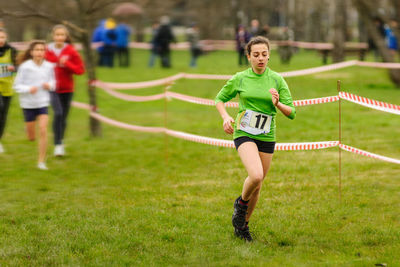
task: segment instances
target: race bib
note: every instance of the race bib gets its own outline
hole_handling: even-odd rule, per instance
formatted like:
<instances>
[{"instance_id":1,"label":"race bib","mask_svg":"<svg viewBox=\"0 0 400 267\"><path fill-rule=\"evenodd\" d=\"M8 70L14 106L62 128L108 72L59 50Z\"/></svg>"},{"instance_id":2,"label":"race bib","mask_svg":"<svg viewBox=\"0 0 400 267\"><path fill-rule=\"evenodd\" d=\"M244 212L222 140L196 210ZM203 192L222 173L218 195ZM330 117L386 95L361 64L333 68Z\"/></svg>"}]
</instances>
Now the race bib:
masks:
<instances>
[{"instance_id":1,"label":"race bib","mask_svg":"<svg viewBox=\"0 0 400 267\"><path fill-rule=\"evenodd\" d=\"M253 135L266 134L270 132L270 128L272 120L272 116L250 110L245 110L241 115L239 119L239 129Z\"/></svg>"},{"instance_id":2,"label":"race bib","mask_svg":"<svg viewBox=\"0 0 400 267\"><path fill-rule=\"evenodd\" d=\"M11 64L8 64L0 63L0 78L7 77L13 76L12 75L12 71L11 73L8 69L8 66L11 66Z\"/></svg>"}]
</instances>

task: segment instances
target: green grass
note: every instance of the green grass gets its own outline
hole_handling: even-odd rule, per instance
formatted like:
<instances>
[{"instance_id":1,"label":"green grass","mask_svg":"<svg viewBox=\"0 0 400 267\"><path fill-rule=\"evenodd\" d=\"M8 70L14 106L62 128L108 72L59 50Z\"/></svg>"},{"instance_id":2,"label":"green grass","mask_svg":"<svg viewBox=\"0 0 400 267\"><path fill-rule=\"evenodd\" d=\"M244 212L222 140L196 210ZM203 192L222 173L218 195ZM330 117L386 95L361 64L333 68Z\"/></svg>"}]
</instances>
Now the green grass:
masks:
<instances>
[{"instance_id":1,"label":"green grass","mask_svg":"<svg viewBox=\"0 0 400 267\"><path fill-rule=\"evenodd\" d=\"M51 157L53 146L49 145L48 172L36 170L37 145L26 140L22 116L16 97L13 101L5 136L2 142L8 152L0 156L0 266L172 266L373 266L377 263L386 263L390 266L400 266L400 181L398 165L343 152L342 198L340 202L338 188L338 148L301 152L276 151L271 170L264 184L259 203L250 224L256 236L254 244L246 244L234 237L230 221L233 200L239 195L246 173L234 149L207 146L157 134L134 132L103 125L103 138L89 138L87 111L76 109L71 110L66 141L68 156L62 159ZM343 90L378 100L400 104L400 91L391 85L386 70L353 67L331 72L286 79L295 100L336 94L336 80L341 79ZM343 143L389 157L400 158L399 117L343 101ZM234 52L213 52L199 59L199 67L193 70L188 67L188 52L173 52L173 69L147 69L148 51L133 50L131 68L97 69L101 80L122 82L152 80L182 72L232 74L240 70ZM278 115L278 142L299 142L338 140L338 104L331 103L297 108L297 118L293 121ZM168 103L168 128L218 138L231 139L222 130L221 121L215 108L173 100ZM101 114L128 123L151 126L164 126L164 100L142 103L123 102L98 89L98 100ZM180 80L170 90L199 97L214 98L224 81ZM322 60L312 52L302 52L294 57L291 66L280 65L276 53L272 54L270 67L277 72L319 66ZM77 77L76 101L87 102L85 77ZM163 92L161 87L123 91L130 94L145 95ZM237 111L229 108L232 115Z\"/></svg>"}]
</instances>

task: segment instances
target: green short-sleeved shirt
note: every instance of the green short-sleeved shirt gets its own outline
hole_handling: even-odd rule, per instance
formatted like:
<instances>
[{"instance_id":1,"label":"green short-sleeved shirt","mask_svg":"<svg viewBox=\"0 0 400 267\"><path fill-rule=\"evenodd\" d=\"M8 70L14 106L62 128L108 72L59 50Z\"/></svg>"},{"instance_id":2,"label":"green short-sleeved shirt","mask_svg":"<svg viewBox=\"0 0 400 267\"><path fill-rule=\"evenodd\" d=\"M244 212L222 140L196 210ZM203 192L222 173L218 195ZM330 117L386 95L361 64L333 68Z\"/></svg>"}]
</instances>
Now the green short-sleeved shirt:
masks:
<instances>
[{"instance_id":1,"label":"green short-sleeved shirt","mask_svg":"<svg viewBox=\"0 0 400 267\"><path fill-rule=\"evenodd\" d=\"M290 91L287 84L281 75L267 68L263 74L257 74L250 68L246 70L237 73L225 84L216 97L215 103L222 102L227 102L239 94L239 112L236 118L233 137L235 139L242 136L247 136L258 140L271 142L276 140L275 129L276 131L275 117L277 110L272 101L272 94L268 91L272 88L274 88L278 91L281 103L290 106L292 109L292 113L288 116L291 120L295 118L296 113ZM241 114L248 109L272 116L272 120L270 130L268 134L253 135L238 129L238 120Z\"/></svg>"}]
</instances>

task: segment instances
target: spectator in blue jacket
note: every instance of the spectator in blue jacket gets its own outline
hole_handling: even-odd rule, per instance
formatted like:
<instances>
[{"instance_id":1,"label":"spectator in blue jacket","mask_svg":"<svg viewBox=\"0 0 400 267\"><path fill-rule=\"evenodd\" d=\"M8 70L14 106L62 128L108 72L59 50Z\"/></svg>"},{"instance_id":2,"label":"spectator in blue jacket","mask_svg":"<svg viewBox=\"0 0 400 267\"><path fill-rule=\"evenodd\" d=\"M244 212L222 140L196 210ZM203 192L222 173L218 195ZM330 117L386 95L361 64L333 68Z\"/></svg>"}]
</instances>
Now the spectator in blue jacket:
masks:
<instances>
[{"instance_id":1,"label":"spectator in blue jacket","mask_svg":"<svg viewBox=\"0 0 400 267\"><path fill-rule=\"evenodd\" d=\"M119 62L119 66L122 67L128 67L130 64L129 45L129 41L131 32L131 28L127 25L123 23L119 23L121 24L118 24L115 30L117 34L117 39L116 43L117 47L117 54Z\"/></svg>"},{"instance_id":2,"label":"spectator in blue jacket","mask_svg":"<svg viewBox=\"0 0 400 267\"><path fill-rule=\"evenodd\" d=\"M100 21L98 26L95 29L92 36L92 42L94 43L98 43L103 42L102 36L103 38L103 33L105 30L105 24L106 20L104 19ZM97 47L98 57L99 58L98 63L99 66L103 66L104 58L103 52L104 50L104 44L101 44L101 45Z\"/></svg>"},{"instance_id":3,"label":"spectator in blue jacket","mask_svg":"<svg viewBox=\"0 0 400 267\"><path fill-rule=\"evenodd\" d=\"M386 40L387 46L391 52L392 55L394 59L398 50L398 42L396 37L394 33L398 26L397 21L393 20L391 20L390 23L390 25L385 25L385 30Z\"/></svg>"},{"instance_id":4,"label":"spectator in blue jacket","mask_svg":"<svg viewBox=\"0 0 400 267\"><path fill-rule=\"evenodd\" d=\"M104 45L103 48L103 60L102 64L103 66L112 67L114 66L114 56L117 45L117 37L116 24L114 20L112 19L107 19L105 23L105 29L102 33L102 40Z\"/></svg>"}]
</instances>

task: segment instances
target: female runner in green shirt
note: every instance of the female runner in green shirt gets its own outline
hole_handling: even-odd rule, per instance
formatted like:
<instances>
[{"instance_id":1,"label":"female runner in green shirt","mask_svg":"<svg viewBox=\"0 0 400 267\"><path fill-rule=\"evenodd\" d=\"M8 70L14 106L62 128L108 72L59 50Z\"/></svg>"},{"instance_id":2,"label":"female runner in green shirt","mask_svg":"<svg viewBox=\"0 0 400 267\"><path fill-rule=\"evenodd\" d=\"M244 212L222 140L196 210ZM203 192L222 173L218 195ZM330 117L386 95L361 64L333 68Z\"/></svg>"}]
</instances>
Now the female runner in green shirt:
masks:
<instances>
[{"instance_id":1,"label":"female runner in green shirt","mask_svg":"<svg viewBox=\"0 0 400 267\"><path fill-rule=\"evenodd\" d=\"M248 222L257 203L264 178L269 170L275 146L275 116L278 109L290 119L294 119L296 114L291 95L287 85L282 76L267 67L270 53L269 39L259 36L251 39L246 47L247 57L251 65L250 68L233 76L225 85L218 94L215 101L217 109L222 117L224 131L229 134L233 134L235 146L248 174L243 186L242 194L235 201L232 222L237 236L247 241L253 241L249 231ZM234 98L239 93L239 112L235 121L226 111L224 103Z\"/></svg>"}]
</instances>

